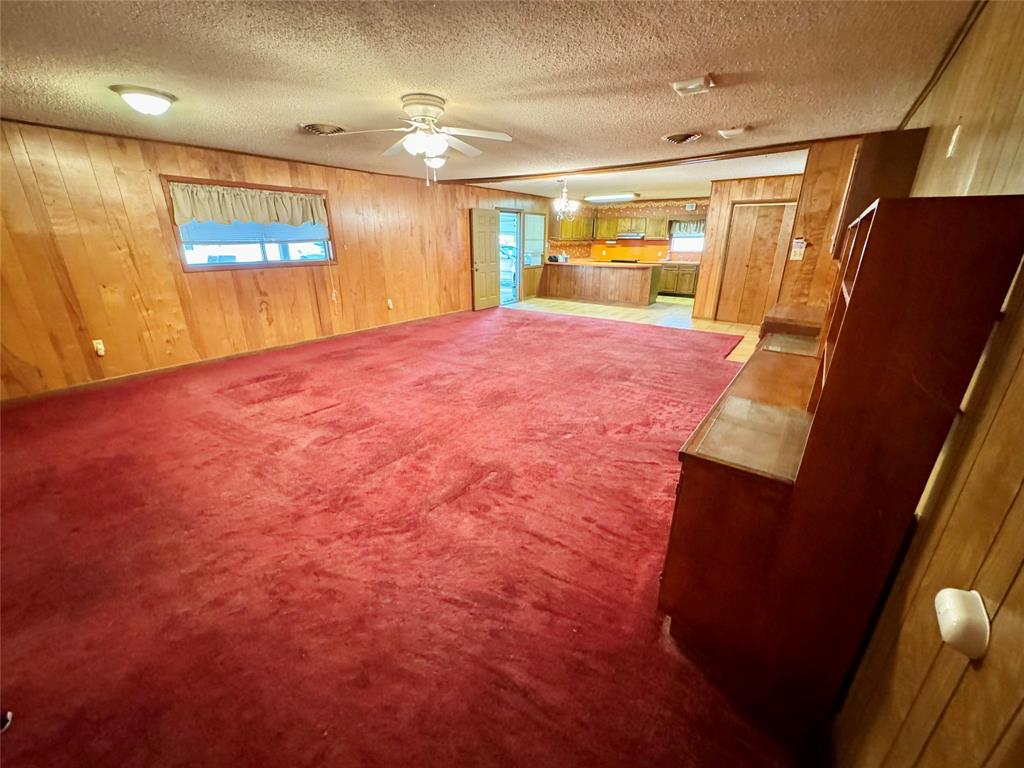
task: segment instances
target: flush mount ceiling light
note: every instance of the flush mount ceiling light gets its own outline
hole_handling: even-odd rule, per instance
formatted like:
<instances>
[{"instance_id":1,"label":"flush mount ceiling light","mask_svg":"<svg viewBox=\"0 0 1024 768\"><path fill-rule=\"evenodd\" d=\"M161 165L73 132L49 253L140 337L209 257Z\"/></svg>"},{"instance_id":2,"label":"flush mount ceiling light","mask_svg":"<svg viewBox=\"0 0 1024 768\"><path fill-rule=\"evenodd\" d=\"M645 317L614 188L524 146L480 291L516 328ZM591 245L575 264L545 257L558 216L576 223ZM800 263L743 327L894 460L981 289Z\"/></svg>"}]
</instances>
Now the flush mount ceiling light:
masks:
<instances>
[{"instance_id":1,"label":"flush mount ceiling light","mask_svg":"<svg viewBox=\"0 0 1024 768\"><path fill-rule=\"evenodd\" d=\"M705 76L672 83L671 86L676 93L681 96L685 96L705 93L718 86L710 73Z\"/></svg>"},{"instance_id":2,"label":"flush mount ceiling light","mask_svg":"<svg viewBox=\"0 0 1024 768\"><path fill-rule=\"evenodd\" d=\"M109 88L119 95L134 110L144 115L156 116L165 113L177 99L174 95L153 89L143 87L123 85L114 85Z\"/></svg>"},{"instance_id":3,"label":"flush mount ceiling light","mask_svg":"<svg viewBox=\"0 0 1024 768\"><path fill-rule=\"evenodd\" d=\"M553 205L556 213L557 220L574 221L580 202L568 199L567 179L557 179L561 186L560 196L553 201Z\"/></svg>"},{"instance_id":4,"label":"flush mount ceiling light","mask_svg":"<svg viewBox=\"0 0 1024 768\"><path fill-rule=\"evenodd\" d=\"M594 203L602 203L619 202L633 200L639 197L638 193L632 192L598 195L589 195L584 197L584 201Z\"/></svg>"},{"instance_id":5,"label":"flush mount ceiling light","mask_svg":"<svg viewBox=\"0 0 1024 768\"><path fill-rule=\"evenodd\" d=\"M735 138L745 133L747 129L746 126L739 126L726 129L719 129L717 132L722 139L730 139Z\"/></svg>"}]
</instances>

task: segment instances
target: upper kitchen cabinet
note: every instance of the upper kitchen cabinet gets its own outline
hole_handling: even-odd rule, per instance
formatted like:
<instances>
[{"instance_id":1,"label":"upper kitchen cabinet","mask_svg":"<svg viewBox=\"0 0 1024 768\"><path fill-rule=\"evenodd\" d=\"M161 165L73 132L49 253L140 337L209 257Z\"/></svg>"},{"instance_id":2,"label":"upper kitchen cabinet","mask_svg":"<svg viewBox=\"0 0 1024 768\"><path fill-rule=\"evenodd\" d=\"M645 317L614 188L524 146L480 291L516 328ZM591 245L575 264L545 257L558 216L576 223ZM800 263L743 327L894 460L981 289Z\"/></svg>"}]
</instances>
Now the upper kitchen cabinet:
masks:
<instances>
[{"instance_id":1,"label":"upper kitchen cabinet","mask_svg":"<svg viewBox=\"0 0 1024 768\"><path fill-rule=\"evenodd\" d=\"M595 223L594 238L598 240L612 240L616 238L619 230L619 219L613 218L597 218Z\"/></svg>"},{"instance_id":2,"label":"upper kitchen cabinet","mask_svg":"<svg viewBox=\"0 0 1024 768\"><path fill-rule=\"evenodd\" d=\"M665 240L669 239L669 229L668 218L667 217L649 218L645 219L645 239Z\"/></svg>"},{"instance_id":3,"label":"upper kitchen cabinet","mask_svg":"<svg viewBox=\"0 0 1024 768\"><path fill-rule=\"evenodd\" d=\"M550 235L551 239L563 241L574 240L590 241L593 237L594 217L578 216L571 221L564 219L560 221L552 219Z\"/></svg>"},{"instance_id":4,"label":"upper kitchen cabinet","mask_svg":"<svg viewBox=\"0 0 1024 768\"><path fill-rule=\"evenodd\" d=\"M629 233L633 234L637 233L644 234L646 223L646 219L633 217L620 217L618 220L618 233Z\"/></svg>"}]
</instances>

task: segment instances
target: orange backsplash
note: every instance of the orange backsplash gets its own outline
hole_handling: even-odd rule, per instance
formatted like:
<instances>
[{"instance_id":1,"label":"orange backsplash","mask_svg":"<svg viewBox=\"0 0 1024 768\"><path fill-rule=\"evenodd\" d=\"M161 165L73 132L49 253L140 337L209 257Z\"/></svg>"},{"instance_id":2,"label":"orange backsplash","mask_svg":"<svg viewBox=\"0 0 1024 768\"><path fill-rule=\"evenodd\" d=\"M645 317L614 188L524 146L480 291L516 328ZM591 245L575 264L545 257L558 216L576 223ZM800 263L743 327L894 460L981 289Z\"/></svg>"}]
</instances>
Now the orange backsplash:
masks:
<instances>
[{"instance_id":1,"label":"orange backsplash","mask_svg":"<svg viewBox=\"0 0 1024 768\"><path fill-rule=\"evenodd\" d=\"M590 249L590 258L594 260L607 261L618 258L656 262L666 259L669 255L669 240L653 241L635 240L637 241L618 241L612 245L600 241L592 243ZM682 254L676 254L677 258Z\"/></svg>"}]
</instances>

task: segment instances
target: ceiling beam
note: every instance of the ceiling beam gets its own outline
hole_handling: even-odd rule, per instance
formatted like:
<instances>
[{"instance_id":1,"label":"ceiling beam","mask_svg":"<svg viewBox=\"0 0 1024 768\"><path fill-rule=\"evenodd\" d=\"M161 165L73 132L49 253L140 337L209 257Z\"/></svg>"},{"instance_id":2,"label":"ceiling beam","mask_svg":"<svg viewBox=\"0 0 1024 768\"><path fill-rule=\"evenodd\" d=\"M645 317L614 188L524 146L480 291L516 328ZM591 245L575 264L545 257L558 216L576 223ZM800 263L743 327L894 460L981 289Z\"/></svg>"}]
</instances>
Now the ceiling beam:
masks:
<instances>
[{"instance_id":1,"label":"ceiling beam","mask_svg":"<svg viewBox=\"0 0 1024 768\"><path fill-rule=\"evenodd\" d=\"M861 134L854 134L803 141L760 146L688 157L593 167L578 169L527 174L490 177L446 179L438 183L474 184L501 183L515 181L556 179L575 176L614 172L633 171L694 164L805 149L816 143L856 137Z\"/></svg>"}]
</instances>

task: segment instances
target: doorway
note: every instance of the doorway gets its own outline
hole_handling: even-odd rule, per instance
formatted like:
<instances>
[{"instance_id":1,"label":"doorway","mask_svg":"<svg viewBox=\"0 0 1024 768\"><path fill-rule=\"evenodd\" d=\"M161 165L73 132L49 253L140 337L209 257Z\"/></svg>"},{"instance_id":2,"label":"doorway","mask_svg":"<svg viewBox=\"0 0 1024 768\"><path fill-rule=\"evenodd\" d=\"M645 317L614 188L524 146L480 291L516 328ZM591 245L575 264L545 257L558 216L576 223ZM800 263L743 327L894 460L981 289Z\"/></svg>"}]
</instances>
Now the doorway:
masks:
<instances>
[{"instance_id":1,"label":"doorway","mask_svg":"<svg viewBox=\"0 0 1024 768\"><path fill-rule=\"evenodd\" d=\"M756 325L761 323L765 314L776 302L779 291L795 217L796 206L794 202L736 203L732 208L725 252L725 261L715 317L719 321Z\"/></svg>"},{"instance_id":2,"label":"doorway","mask_svg":"<svg viewBox=\"0 0 1024 768\"><path fill-rule=\"evenodd\" d=\"M502 305L516 302L519 298L520 270L521 258L521 221L519 212L499 211L499 273L500 301Z\"/></svg>"},{"instance_id":3,"label":"doorway","mask_svg":"<svg viewBox=\"0 0 1024 768\"><path fill-rule=\"evenodd\" d=\"M512 303L536 296L543 268L546 245L547 219L545 214L519 211L473 208L471 212L471 233L473 292L473 307L478 310Z\"/></svg>"}]
</instances>

